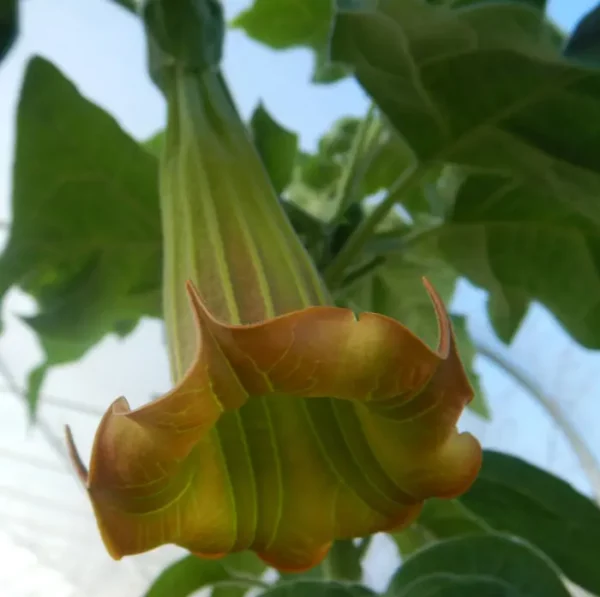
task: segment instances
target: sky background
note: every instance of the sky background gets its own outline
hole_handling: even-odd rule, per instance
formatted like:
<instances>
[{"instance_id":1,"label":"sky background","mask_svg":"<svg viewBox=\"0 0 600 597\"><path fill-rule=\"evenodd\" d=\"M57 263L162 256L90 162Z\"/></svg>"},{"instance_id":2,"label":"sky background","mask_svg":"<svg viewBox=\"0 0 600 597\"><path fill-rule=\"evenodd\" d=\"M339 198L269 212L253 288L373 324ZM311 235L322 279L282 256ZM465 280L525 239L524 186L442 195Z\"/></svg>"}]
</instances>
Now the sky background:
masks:
<instances>
[{"instance_id":1,"label":"sky background","mask_svg":"<svg viewBox=\"0 0 600 597\"><path fill-rule=\"evenodd\" d=\"M47 397L41 412L42 428L29 429L20 401L8 392L9 384L0 380L0 535L0 584L6 597L71 597L77 595L138 596L159 569L181 552L168 548L117 563L108 558L101 544L85 496L65 465L60 427L70 423L86 460L99 416L116 396L125 394L135 406L169 387L167 360L163 349L161 325L147 320L128 339L107 338L79 363L53 370L43 390ZM22 3L22 31L18 43L0 69L0 222L10 222L10 184L14 139L14 115L26 63L35 53L52 61L90 99L114 116L125 130L137 139L145 139L164 126L164 102L146 75L144 42L141 27L134 17L105 0L27 0ZM248 117L260 99L281 124L299 132L302 146L309 149L337 117L364 114L367 104L364 94L352 81L321 87L309 85L313 57L304 49L275 53L247 39L243 33L232 30L226 40L224 71L243 116ZM498 346L488 325L484 307L485 294L463 284L454 309L467 314L476 337L497 348L529 372L552 395L559 400L596 455L600 458L600 439L597 432L599 389L596 379L600 356L576 347L542 308L533 309L510 350ZM490 364L482 360L477 365L493 410L493 422L489 425L467 414L460 425L474 432L486 446L509 451L561 475L587 493L590 488L562 435L531 398ZM4 333L0 340L0 359L8 366L19 387L42 356L34 337L17 316L34 313L33 301L13 290L3 305ZM550 3L550 15L567 30L594 4L589 0L556 0ZM380 540L371 558L370 579L377 588L385 582L384 572L393 562L393 552ZM247 6L246 0L225 1L228 18Z\"/></svg>"}]
</instances>

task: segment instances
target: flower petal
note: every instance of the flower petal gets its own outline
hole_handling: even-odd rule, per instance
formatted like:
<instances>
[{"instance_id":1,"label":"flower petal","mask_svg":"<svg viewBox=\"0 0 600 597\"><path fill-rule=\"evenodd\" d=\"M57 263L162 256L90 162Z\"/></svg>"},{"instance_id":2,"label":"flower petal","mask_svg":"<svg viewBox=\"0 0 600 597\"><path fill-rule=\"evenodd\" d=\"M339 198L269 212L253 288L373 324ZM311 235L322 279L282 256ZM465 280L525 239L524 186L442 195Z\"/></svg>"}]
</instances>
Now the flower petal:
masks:
<instances>
[{"instance_id":1,"label":"flower petal","mask_svg":"<svg viewBox=\"0 0 600 597\"><path fill-rule=\"evenodd\" d=\"M482 453L476 439L456 431L456 421L473 394L457 353L449 318L436 292L425 282L440 324L439 350L433 351L397 321L369 312L357 317L348 309L313 307L250 325L226 325L212 318L190 284L189 291L199 331L199 347L196 360L180 384L169 395L131 412L124 398L116 401L102 420L95 439L89 476L83 473L106 546L114 557L146 551L164 543L175 543L207 558L237 550L253 549L268 563L285 570L305 569L321 561L333 539L354 537L405 526L417 516L424 498L449 497L465 491L478 473Z\"/></svg>"}]
</instances>

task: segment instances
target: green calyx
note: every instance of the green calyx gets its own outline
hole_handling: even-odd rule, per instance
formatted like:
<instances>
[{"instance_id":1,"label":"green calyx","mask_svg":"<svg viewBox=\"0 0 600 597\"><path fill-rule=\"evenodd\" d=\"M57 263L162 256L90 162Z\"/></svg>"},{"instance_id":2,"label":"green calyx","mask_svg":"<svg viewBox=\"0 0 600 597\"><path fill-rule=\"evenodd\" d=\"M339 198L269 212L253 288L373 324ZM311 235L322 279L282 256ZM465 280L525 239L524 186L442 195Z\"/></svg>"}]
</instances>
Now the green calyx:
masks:
<instances>
[{"instance_id":1,"label":"green calyx","mask_svg":"<svg viewBox=\"0 0 600 597\"><path fill-rule=\"evenodd\" d=\"M157 85L164 89L164 77L174 66L191 71L201 71L212 68L217 68L221 60L225 26L222 8L218 0L144 0L141 10L146 28L150 74Z\"/></svg>"},{"instance_id":2,"label":"green calyx","mask_svg":"<svg viewBox=\"0 0 600 597\"><path fill-rule=\"evenodd\" d=\"M160 64L153 71L167 99L168 119L160 173L164 247L164 307L174 379L181 379L195 356L197 339L185 286L188 279L196 285L204 302L215 318L232 324L257 322L310 306L328 303L327 294L312 263L283 212L256 150L237 112L218 67L222 34L222 15L212 0L177 0L180 12L169 6L169 20L160 20L166 0L147 2L144 12L150 39L150 49L160 46L162 53ZM195 45L184 41L195 31L200 35ZM187 24L181 37L174 34L183 21Z\"/></svg>"}]
</instances>

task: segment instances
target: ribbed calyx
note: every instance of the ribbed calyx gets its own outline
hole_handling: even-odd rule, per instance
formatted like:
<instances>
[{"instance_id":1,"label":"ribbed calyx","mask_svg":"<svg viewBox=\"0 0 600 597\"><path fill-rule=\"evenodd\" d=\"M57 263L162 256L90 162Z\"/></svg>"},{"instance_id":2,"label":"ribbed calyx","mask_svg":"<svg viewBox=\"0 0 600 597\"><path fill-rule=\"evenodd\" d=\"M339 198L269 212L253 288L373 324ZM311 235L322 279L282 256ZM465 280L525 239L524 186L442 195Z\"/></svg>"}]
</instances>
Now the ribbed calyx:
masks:
<instances>
[{"instance_id":1,"label":"ribbed calyx","mask_svg":"<svg viewBox=\"0 0 600 597\"><path fill-rule=\"evenodd\" d=\"M218 66L220 55L219 9L215 2L183 2L168 0L170 20L159 24L156 14L167 0L148 3L145 16L150 30L150 55L155 65L153 72L167 99L168 121L160 171L164 245L164 306L172 368L176 380L180 379L196 353L196 334L185 285L189 279L197 287L205 305L215 318L227 323L253 323L309 306L327 303L327 296L318 275L283 211L245 126L239 117ZM169 23L178 21L172 5L183 6L179 15L196 48L204 38L207 51L189 56L188 47L175 25L169 37ZM210 16L211 26L204 21L194 28L190 23L195 14L184 15L196 6L195 16ZM158 40L174 54L158 51Z\"/></svg>"}]
</instances>

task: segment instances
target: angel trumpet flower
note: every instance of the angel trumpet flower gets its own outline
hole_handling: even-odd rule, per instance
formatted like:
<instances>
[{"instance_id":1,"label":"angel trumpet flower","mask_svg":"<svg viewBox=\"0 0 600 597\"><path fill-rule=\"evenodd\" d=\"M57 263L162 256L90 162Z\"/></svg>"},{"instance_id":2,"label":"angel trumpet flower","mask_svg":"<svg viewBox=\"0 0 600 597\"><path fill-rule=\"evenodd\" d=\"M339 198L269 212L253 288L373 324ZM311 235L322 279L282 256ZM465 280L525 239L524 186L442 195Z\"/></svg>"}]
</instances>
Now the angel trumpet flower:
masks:
<instances>
[{"instance_id":1,"label":"angel trumpet flower","mask_svg":"<svg viewBox=\"0 0 600 597\"><path fill-rule=\"evenodd\" d=\"M172 542L204 558L249 549L280 570L304 570L323 560L332 541L401 528L417 517L425 498L457 496L470 486L480 467L481 449L472 435L457 433L456 421L473 395L458 355L449 317L433 288L426 282L439 323L439 348L434 352L396 320L373 313L360 313L328 305L328 293L285 216L217 68L218 55L208 22L200 23L208 51L192 62L172 47L161 71L161 86L168 101L168 123L160 176L164 238L164 306L172 370L177 386L165 396L132 411L124 397L115 401L102 419L94 440L89 473L70 444L74 461L90 497L104 543L113 558L140 553ZM215 6L210 0L168 0L171 8L194 5L197 20L210 8L213 21ZM170 20L157 38L164 55L168 40L186 38Z\"/></svg>"}]
</instances>

